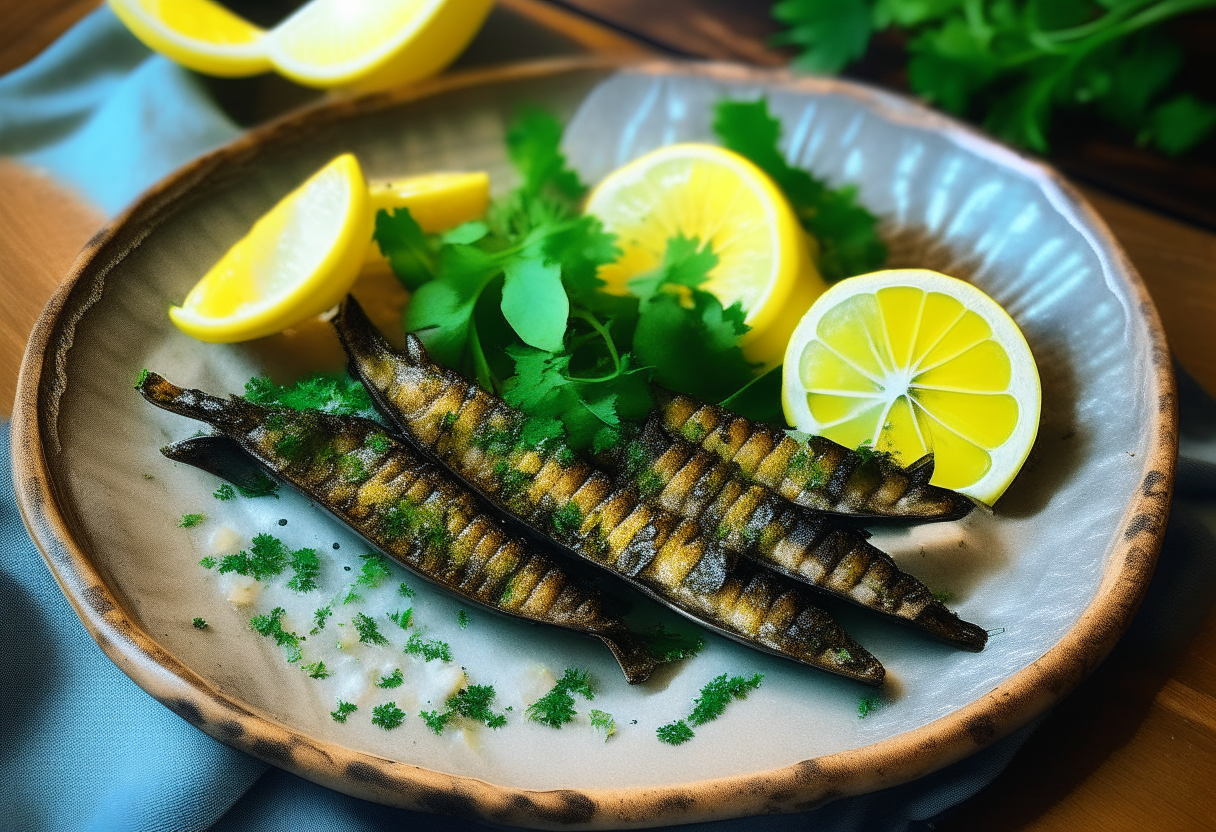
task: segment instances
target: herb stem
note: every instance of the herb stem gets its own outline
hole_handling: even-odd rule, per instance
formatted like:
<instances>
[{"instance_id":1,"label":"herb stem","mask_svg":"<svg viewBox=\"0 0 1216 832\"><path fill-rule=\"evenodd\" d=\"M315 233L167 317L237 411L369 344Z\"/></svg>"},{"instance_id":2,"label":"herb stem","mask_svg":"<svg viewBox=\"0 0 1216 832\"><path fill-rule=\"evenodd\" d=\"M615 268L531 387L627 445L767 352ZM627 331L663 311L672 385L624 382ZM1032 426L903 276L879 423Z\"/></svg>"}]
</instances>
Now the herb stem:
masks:
<instances>
[{"instance_id":1,"label":"herb stem","mask_svg":"<svg viewBox=\"0 0 1216 832\"><path fill-rule=\"evenodd\" d=\"M606 380L618 376L621 371L621 363L619 355L609 331L597 318L585 309L576 307L571 309L570 315L585 321L602 337L614 365L614 370L611 375L600 379L579 379L583 381Z\"/></svg>"}]
</instances>

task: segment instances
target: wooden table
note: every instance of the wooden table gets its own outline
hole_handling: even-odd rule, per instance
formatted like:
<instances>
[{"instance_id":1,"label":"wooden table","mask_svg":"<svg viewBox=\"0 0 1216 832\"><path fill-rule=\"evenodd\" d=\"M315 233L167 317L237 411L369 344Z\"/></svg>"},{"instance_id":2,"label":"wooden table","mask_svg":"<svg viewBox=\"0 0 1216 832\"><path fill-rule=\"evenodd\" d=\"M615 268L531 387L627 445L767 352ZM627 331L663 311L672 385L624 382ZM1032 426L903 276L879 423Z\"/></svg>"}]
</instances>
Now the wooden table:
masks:
<instances>
[{"instance_id":1,"label":"wooden table","mask_svg":"<svg viewBox=\"0 0 1216 832\"><path fill-rule=\"evenodd\" d=\"M1165 649L1154 638L1126 638L1102 667L1053 711L1000 778L935 827L944 830L1073 830L1216 829L1216 635L1216 608L1210 608L1181 640ZM601 0L500 0L500 7L465 61L499 61L557 52L588 51L643 55L659 50L777 65L786 58L763 47L769 28L764 4L716 0L662 4ZM104 221L98 212L58 186L6 159L0 159L0 312L0 416L11 411L18 366L32 323L80 248ZM1209 392L1216 393L1216 355L1210 334L1216 319L1216 234L1177 221L1090 187L1084 193L1109 223L1149 286L1178 359ZM95 4L97 0L0 0L0 74L30 59Z\"/></svg>"}]
</instances>

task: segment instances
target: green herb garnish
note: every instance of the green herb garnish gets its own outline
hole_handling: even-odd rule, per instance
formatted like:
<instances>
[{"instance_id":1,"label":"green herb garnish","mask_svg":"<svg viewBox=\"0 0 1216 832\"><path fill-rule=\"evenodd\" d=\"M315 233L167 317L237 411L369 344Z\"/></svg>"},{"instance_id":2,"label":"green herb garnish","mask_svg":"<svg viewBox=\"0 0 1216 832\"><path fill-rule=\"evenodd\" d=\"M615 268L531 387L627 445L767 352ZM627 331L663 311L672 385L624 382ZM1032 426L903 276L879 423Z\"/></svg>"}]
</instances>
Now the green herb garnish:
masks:
<instances>
[{"instance_id":1,"label":"green herb garnish","mask_svg":"<svg viewBox=\"0 0 1216 832\"><path fill-rule=\"evenodd\" d=\"M213 494L214 498L221 501L226 501L234 499L236 497L236 493L232 485L228 483L222 483Z\"/></svg>"},{"instance_id":2,"label":"green herb garnish","mask_svg":"<svg viewBox=\"0 0 1216 832\"><path fill-rule=\"evenodd\" d=\"M395 612L386 614L390 619L396 623L403 629L408 629L412 621L412 608L408 608L403 611L399 610Z\"/></svg>"},{"instance_id":3,"label":"green herb garnish","mask_svg":"<svg viewBox=\"0 0 1216 832\"><path fill-rule=\"evenodd\" d=\"M505 714L496 714L490 709L496 694L492 685L470 685L448 697L445 703L445 711L423 711L419 714L434 733L441 734L445 727L455 718L462 717L479 722L492 729L500 728L506 724Z\"/></svg>"},{"instance_id":4,"label":"green herb garnish","mask_svg":"<svg viewBox=\"0 0 1216 832\"><path fill-rule=\"evenodd\" d=\"M876 696L861 697L858 704L858 718L865 718L871 713L881 708L883 704L882 700Z\"/></svg>"},{"instance_id":5,"label":"green herb garnish","mask_svg":"<svg viewBox=\"0 0 1216 832\"><path fill-rule=\"evenodd\" d=\"M407 715L393 701L373 707L371 723L385 730L391 730L401 725Z\"/></svg>"},{"instance_id":6,"label":"green herb garnish","mask_svg":"<svg viewBox=\"0 0 1216 832\"><path fill-rule=\"evenodd\" d=\"M389 643L387 638L380 633L378 626L375 621L364 613L356 613L352 621L354 625L359 633L359 641L364 644L381 645L386 645Z\"/></svg>"},{"instance_id":7,"label":"green herb garnish","mask_svg":"<svg viewBox=\"0 0 1216 832\"><path fill-rule=\"evenodd\" d=\"M375 413L370 398L361 383L347 375L316 373L285 387L276 385L266 377L255 377L245 384L245 398L254 403L264 405L280 405L297 411L312 410L345 415L362 414L367 415Z\"/></svg>"},{"instance_id":8,"label":"green herb garnish","mask_svg":"<svg viewBox=\"0 0 1216 832\"><path fill-rule=\"evenodd\" d=\"M314 590L318 587L317 579L320 571L320 562L316 550L309 548L302 548L291 553L290 560L290 565L295 574L287 583L288 588L298 592L308 592Z\"/></svg>"},{"instance_id":9,"label":"green herb garnish","mask_svg":"<svg viewBox=\"0 0 1216 832\"><path fill-rule=\"evenodd\" d=\"M399 687L403 684L404 680L402 670L398 667L391 675L379 678L376 683L377 687L388 689Z\"/></svg>"},{"instance_id":10,"label":"green herb garnish","mask_svg":"<svg viewBox=\"0 0 1216 832\"><path fill-rule=\"evenodd\" d=\"M349 715L357 710L357 706L355 704L338 699L337 704L337 710L331 712L331 716L334 721L342 723L346 722Z\"/></svg>"},{"instance_id":11,"label":"green herb garnish","mask_svg":"<svg viewBox=\"0 0 1216 832\"><path fill-rule=\"evenodd\" d=\"M301 657L299 645L303 639L293 632L283 630L281 621L286 612L282 607L276 607L268 614L253 617L250 621L250 627L263 636L273 638L277 645L284 648L289 663L297 663Z\"/></svg>"},{"instance_id":12,"label":"green herb garnish","mask_svg":"<svg viewBox=\"0 0 1216 832\"><path fill-rule=\"evenodd\" d=\"M729 677L725 674L720 675L702 688L701 694L694 702L694 708L687 721L695 726L703 725L719 717L724 711L727 704L733 700L746 698L747 694L759 687L763 678L762 674L757 673L749 678L739 676Z\"/></svg>"},{"instance_id":13,"label":"green herb garnish","mask_svg":"<svg viewBox=\"0 0 1216 832\"><path fill-rule=\"evenodd\" d=\"M661 726L656 730L656 734L659 740L665 743L673 745L679 745L693 738L695 735L691 728L682 720L677 721Z\"/></svg>"},{"instance_id":14,"label":"green herb garnish","mask_svg":"<svg viewBox=\"0 0 1216 832\"><path fill-rule=\"evenodd\" d=\"M398 586L398 594L406 598L414 598L416 595L416 591L403 582Z\"/></svg>"},{"instance_id":15,"label":"green herb garnish","mask_svg":"<svg viewBox=\"0 0 1216 832\"><path fill-rule=\"evenodd\" d=\"M205 515L200 513L196 513L194 514L183 514L178 525L182 528L190 528L198 525L205 520Z\"/></svg>"},{"instance_id":16,"label":"green herb garnish","mask_svg":"<svg viewBox=\"0 0 1216 832\"><path fill-rule=\"evenodd\" d=\"M563 675L549 692L528 707L526 714L528 719L551 727L558 728L571 721L577 713L574 708L573 693L578 693L588 700L594 700L594 692L589 674L585 671L567 667Z\"/></svg>"},{"instance_id":17,"label":"green herb garnish","mask_svg":"<svg viewBox=\"0 0 1216 832\"><path fill-rule=\"evenodd\" d=\"M234 572L260 581L279 575L289 562L289 552L282 542L274 536L262 533L254 537L249 551L243 550L235 554L226 556L219 562L219 573L224 574Z\"/></svg>"},{"instance_id":18,"label":"green herb garnish","mask_svg":"<svg viewBox=\"0 0 1216 832\"><path fill-rule=\"evenodd\" d=\"M463 609L459 609L457 616L457 620L458 626L462 629L466 629L471 620L469 614Z\"/></svg>"},{"instance_id":19,"label":"green herb garnish","mask_svg":"<svg viewBox=\"0 0 1216 832\"><path fill-rule=\"evenodd\" d=\"M453 659L450 647L447 643L440 640L425 640L420 633L415 632L410 635L404 649L407 654L421 656L427 662L438 659L448 663Z\"/></svg>"},{"instance_id":20,"label":"green herb garnish","mask_svg":"<svg viewBox=\"0 0 1216 832\"><path fill-rule=\"evenodd\" d=\"M192 626L196 629L201 630L208 628L208 622L204 619L200 617L195 617L192 622Z\"/></svg>"},{"instance_id":21,"label":"green herb garnish","mask_svg":"<svg viewBox=\"0 0 1216 832\"><path fill-rule=\"evenodd\" d=\"M332 606L328 604L315 610L313 617L314 627L309 634L315 634L324 629L328 618L332 615Z\"/></svg>"},{"instance_id":22,"label":"green herb garnish","mask_svg":"<svg viewBox=\"0 0 1216 832\"><path fill-rule=\"evenodd\" d=\"M603 733L605 742L616 733L616 724L612 715L601 710L593 709L588 712L589 720L593 728Z\"/></svg>"},{"instance_id":23,"label":"green herb garnish","mask_svg":"<svg viewBox=\"0 0 1216 832\"><path fill-rule=\"evenodd\" d=\"M371 588L376 588L386 579L391 578L391 572L387 558L377 553L368 553L360 556L364 562L361 568L359 576L355 582L357 586L365 586Z\"/></svg>"},{"instance_id":24,"label":"green herb garnish","mask_svg":"<svg viewBox=\"0 0 1216 832\"><path fill-rule=\"evenodd\" d=\"M695 657L705 646L704 638L695 634L687 634L667 630L664 625L660 624L649 629L645 635L649 651L654 658L664 662L671 662Z\"/></svg>"},{"instance_id":25,"label":"green herb garnish","mask_svg":"<svg viewBox=\"0 0 1216 832\"><path fill-rule=\"evenodd\" d=\"M199 560L199 565L207 569L213 569L219 562L214 556L206 556Z\"/></svg>"},{"instance_id":26,"label":"green herb garnish","mask_svg":"<svg viewBox=\"0 0 1216 832\"><path fill-rule=\"evenodd\" d=\"M303 665L302 669L308 674L310 678L321 680L333 675L326 667L323 661L318 661L309 664Z\"/></svg>"}]
</instances>

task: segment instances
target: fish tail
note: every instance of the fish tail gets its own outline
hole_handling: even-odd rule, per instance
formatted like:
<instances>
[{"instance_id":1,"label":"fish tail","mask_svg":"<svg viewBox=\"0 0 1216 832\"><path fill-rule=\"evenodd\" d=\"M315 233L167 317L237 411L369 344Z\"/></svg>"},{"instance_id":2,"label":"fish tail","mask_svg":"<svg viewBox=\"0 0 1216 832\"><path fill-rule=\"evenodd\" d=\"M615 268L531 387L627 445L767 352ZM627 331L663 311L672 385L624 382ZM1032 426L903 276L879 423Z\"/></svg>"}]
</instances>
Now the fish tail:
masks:
<instances>
[{"instance_id":1,"label":"fish tail","mask_svg":"<svg viewBox=\"0 0 1216 832\"><path fill-rule=\"evenodd\" d=\"M206 393L198 389L182 388L172 384L157 373L145 371L135 388L147 401L164 410L201 421L225 432L246 432L257 426L261 421L259 409L236 396L226 400Z\"/></svg>"},{"instance_id":2,"label":"fish tail","mask_svg":"<svg viewBox=\"0 0 1216 832\"><path fill-rule=\"evenodd\" d=\"M620 667L630 685L638 684L646 681L651 675L654 669L665 662L654 656L647 642L641 637L627 630L609 633L601 632L595 634L608 648Z\"/></svg>"},{"instance_id":3,"label":"fish tail","mask_svg":"<svg viewBox=\"0 0 1216 832\"><path fill-rule=\"evenodd\" d=\"M918 627L957 647L974 652L981 652L986 645L988 634L983 628L962 619L939 601L935 600L925 606L913 620Z\"/></svg>"}]
</instances>

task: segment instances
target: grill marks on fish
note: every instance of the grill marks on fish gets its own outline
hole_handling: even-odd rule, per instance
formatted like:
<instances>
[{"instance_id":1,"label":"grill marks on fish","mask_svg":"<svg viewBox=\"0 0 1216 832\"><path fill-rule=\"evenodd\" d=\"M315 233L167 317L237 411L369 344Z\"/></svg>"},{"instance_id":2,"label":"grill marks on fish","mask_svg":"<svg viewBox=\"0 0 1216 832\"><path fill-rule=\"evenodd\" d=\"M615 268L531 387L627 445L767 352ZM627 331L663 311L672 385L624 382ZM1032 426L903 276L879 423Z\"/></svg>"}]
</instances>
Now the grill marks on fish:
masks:
<instances>
[{"instance_id":1,"label":"grill marks on fish","mask_svg":"<svg viewBox=\"0 0 1216 832\"><path fill-rule=\"evenodd\" d=\"M487 498L574 553L609 570L686 615L741 642L872 685L880 685L885 673L880 663L808 599L805 589L792 581L743 562L693 522L647 503L633 486L615 483L609 475L578 458L556 440L532 447L523 442L524 416L462 377L431 362L415 337L409 335L406 353L396 354L373 327L354 301L348 298L334 323L356 371L391 418L415 442L430 451Z\"/></svg>"},{"instance_id":2,"label":"grill marks on fish","mask_svg":"<svg viewBox=\"0 0 1216 832\"><path fill-rule=\"evenodd\" d=\"M820 589L922 629L943 640L964 649L981 650L987 642L986 630L958 618L941 603L921 581L902 571L889 555L867 542L867 534L827 514L790 504L756 481L748 485L734 462L728 464L700 447L666 432L657 416L647 421L640 436L600 456L624 478L635 481L641 476L657 484L652 502L678 515L696 521L702 529L711 530L724 547ZM773 454L760 448L750 461Z\"/></svg>"},{"instance_id":3,"label":"grill marks on fish","mask_svg":"<svg viewBox=\"0 0 1216 832\"><path fill-rule=\"evenodd\" d=\"M659 412L664 429L737 466L739 475L761 483L785 499L811 509L866 518L925 522L961 519L975 507L961 494L929 484L934 468L931 454L904 468L881 454L854 451L818 435L800 443L783 432L738 416L718 406L704 404L684 395L666 392L660 395Z\"/></svg>"},{"instance_id":4,"label":"grill marks on fish","mask_svg":"<svg viewBox=\"0 0 1216 832\"><path fill-rule=\"evenodd\" d=\"M646 680L658 662L650 654L642 638L630 632L622 620L604 612L598 594L568 574L549 557L535 551L520 538L507 534L495 520L484 513L475 497L434 466L386 435L380 425L366 419L262 407L234 397L226 401L195 390L181 390L151 372L141 385L141 392L155 405L211 423L264 466L314 500L406 567L461 597L505 614L595 635L611 649L630 684ZM170 446L165 455L193 462L190 451Z\"/></svg>"}]
</instances>

